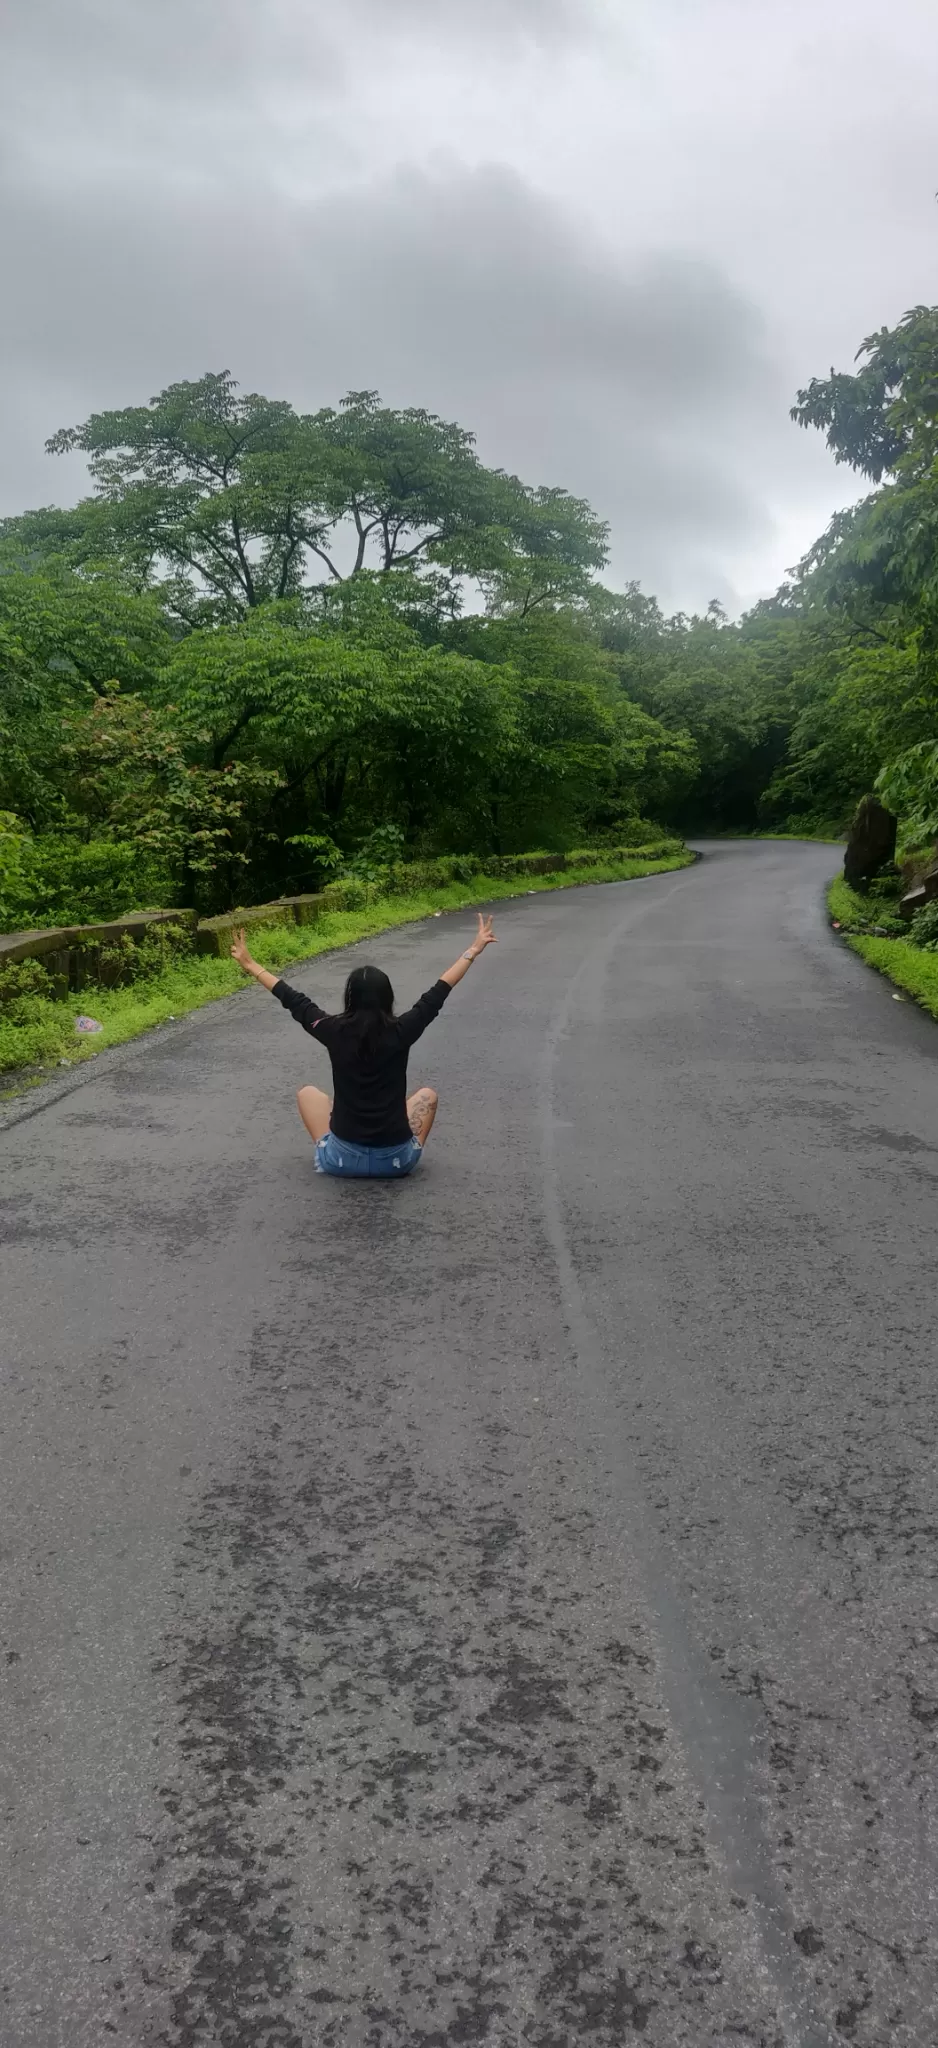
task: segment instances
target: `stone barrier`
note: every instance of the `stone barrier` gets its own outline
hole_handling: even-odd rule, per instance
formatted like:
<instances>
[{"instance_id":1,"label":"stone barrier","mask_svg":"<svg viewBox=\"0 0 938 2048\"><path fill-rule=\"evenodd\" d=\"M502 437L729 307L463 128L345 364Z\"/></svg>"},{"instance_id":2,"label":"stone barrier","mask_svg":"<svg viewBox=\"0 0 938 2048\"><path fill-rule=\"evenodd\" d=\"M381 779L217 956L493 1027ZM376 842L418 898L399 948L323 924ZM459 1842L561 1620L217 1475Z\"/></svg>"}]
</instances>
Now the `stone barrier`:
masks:
<instances>
[{"instance_id":1,"label":"stone barrier","mask_svg":"<svg viewBox=\"0 0 938 2048\"><path fill-rule=\"evenodd\" d=\"M241 907L215 917L201 920L196 931L195 941L197 953L224 958L229 954L234 931L243 928L249 932L269 927L293 923L306 926L314 923L328 905L322 894L308 894L275 900L266 904Z\"/></svg>"},{"instance_id":2,"label":"stone barrier","mask_svg":"<svg viewBox=\"0 0 938 2048\"><path fill-rule=\"evenodd\" d=\"M5 966L32 959L40 960L62 994L82 986L102 947L115 943L126 937L138 942L155 926L173 924L194 931L197 921L197 912L187 909L134 911L106 922L0 935L0 972Z\"/></svg>"}]
</instances>

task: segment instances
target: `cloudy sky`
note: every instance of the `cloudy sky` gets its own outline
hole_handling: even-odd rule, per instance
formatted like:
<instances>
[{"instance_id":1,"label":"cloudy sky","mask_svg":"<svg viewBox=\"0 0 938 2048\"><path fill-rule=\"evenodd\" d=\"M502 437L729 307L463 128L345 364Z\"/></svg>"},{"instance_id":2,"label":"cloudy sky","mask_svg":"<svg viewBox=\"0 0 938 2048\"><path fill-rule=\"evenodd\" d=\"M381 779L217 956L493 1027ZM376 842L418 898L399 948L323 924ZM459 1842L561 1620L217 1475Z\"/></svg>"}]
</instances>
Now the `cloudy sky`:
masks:
<instances>
[{"instance_id":1,"label":"cloudy sky","mask_svg":"<svg viewBox=\"0 0 938 2048\"><path fill-rule=\"evenodd\" d=\"M863 336L918 302L938 300L938 8L927 0L618 0L8 0L0 36L4 410L0 512L79 496L81 464L44 456L44 437L95 409L146 400L166 382L228 367L243 385L312 409L352 387L378 387L387 403L424 405L474 428L483 459L586 496L612 525L611 583L637 577L671 609L719 597L734 610L771 589L857 484L787 418L796 386L850 360Z\"/></svg>"}]
</instances>

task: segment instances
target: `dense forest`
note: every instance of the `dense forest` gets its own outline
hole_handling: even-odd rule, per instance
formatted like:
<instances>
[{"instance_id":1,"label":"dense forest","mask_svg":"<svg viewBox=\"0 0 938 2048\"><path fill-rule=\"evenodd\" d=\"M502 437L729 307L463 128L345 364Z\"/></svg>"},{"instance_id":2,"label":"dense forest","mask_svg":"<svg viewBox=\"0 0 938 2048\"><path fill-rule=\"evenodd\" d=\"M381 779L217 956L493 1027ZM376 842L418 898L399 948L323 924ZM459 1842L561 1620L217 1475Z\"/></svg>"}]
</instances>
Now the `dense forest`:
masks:
<instances>
[{"instance_id":1,"label":"dense forest","mask_svg":"<svg viewBox=\"0 0 938 2048\"><path fill-rule=\"evenodd\" d=\"M733 624L714 602L703 616L668 616L634 585L615 593L602 584L608 534L586 503L557 488L535 488L479 462L470 433L423 410L390 411L369 391L308 417L282 402L240 393L228 373L170 386L148 405L96 415L48 442L51 452L84 451L94 493L72 510L42 509L0 522L0 930L115 914L131 906L188 903L209 911L314 887L340 872L374 874L396 859L631 841L647 836L647 820L687 830L841 832L861 795L874 788L897 814L905 846L933 842L938 825L938 308L918 308L863 343L856 370L815 381L798 394L792 416L871 482L870 496L834 521L776 596Z\"/></svg>"}]
</instances>

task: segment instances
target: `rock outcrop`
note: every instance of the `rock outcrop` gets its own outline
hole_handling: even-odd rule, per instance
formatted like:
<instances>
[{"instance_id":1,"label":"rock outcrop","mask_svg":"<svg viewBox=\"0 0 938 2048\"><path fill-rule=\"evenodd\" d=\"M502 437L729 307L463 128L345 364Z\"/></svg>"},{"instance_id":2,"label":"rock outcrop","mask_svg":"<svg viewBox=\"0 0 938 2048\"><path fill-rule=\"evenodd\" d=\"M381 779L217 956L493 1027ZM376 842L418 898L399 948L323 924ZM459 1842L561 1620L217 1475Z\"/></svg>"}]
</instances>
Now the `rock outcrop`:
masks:
<instances>
[{"instance_id":1,"label":"rock outcrop","mask_svg":"<svg viewBox=\"0 0 938 2048\"><path fill-rule=\"evenodd\" d=\"M924 868L919 868L909 880L908 886L899 903L899 911L901 916L909 922L917 912L938 896L938 854L932 863Z\"/></svg>"}]
</instances>

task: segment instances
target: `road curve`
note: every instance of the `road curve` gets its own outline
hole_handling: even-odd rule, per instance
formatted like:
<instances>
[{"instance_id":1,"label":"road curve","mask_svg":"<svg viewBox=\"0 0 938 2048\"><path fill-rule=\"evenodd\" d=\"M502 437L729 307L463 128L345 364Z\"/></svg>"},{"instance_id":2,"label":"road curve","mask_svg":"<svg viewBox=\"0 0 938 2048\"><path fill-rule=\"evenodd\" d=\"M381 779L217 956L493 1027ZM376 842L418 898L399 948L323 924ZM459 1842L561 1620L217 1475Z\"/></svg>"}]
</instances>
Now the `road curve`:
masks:
<instances>
[{"instance_id":1,"label":"road curve","mask_svg":"<svg viewBox=\"0 0 938 2048\"><path fill-rule=\"evenodd\" d=\"M938 2037L935 1200L938 1165L938 1029L835 943L821 919L830 848L766 843L712 846L691 871L497 906L501 938L420 1045L411 1074L440 1086L442 1111L422 1173L397 1187L316 1179L291 1098L322 1057L274 1003L252 988L22 1103L1 1135L3 1367L0 1395L0 2040L5 2048L442 2048L449 2043L601 2048L642 2035L649 2048L739 2041L767 2048L933 2048ZM407 999L429 985L454 951L463 923L445 918L369 943ZM292 978L335 1004L349 957L337 954Z\"/></svg>"}]
</instances>

